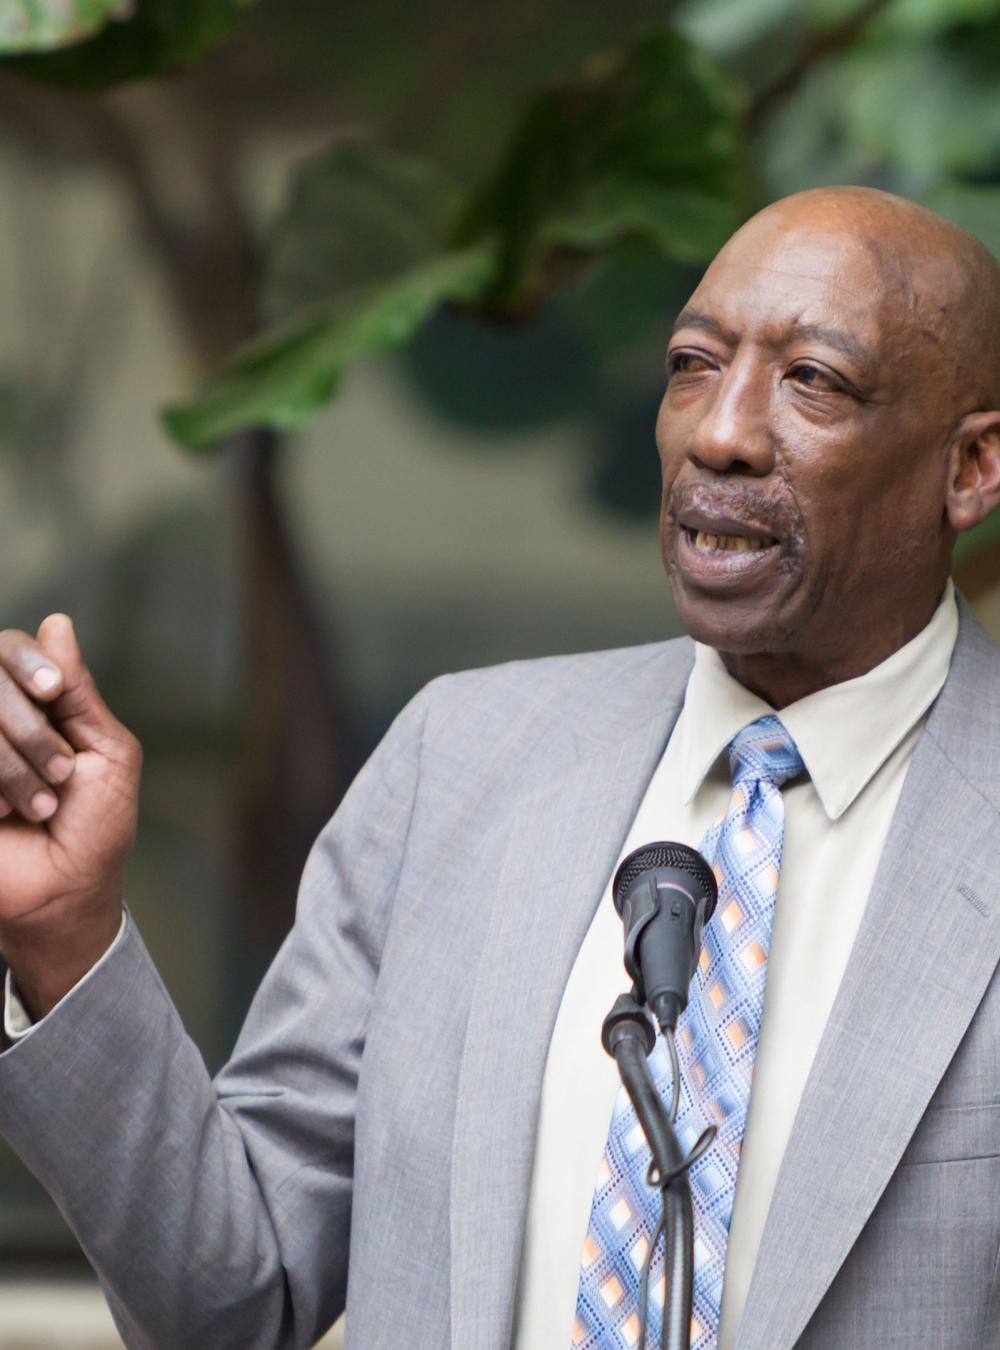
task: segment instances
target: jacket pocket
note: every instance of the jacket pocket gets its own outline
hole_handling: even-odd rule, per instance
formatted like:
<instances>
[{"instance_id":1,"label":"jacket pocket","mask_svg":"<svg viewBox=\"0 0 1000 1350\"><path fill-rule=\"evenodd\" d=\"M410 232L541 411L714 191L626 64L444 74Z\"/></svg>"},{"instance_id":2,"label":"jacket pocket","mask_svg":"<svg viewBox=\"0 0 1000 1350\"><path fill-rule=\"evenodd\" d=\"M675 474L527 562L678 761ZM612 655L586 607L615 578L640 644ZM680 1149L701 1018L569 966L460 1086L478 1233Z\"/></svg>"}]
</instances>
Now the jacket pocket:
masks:
<instances>
[{"instance_id":1,"label":"jacket pocket","mask_svg":"<svg viewBox=\"0 0 1000 1350\"><path fill-rule=\"evenodd\" d=\"M1000 1102L968 1106L934 1107L927 1110L900 1161L900 1165L955 1161L1000 1156Z\"/></svg>"}]
</instances>

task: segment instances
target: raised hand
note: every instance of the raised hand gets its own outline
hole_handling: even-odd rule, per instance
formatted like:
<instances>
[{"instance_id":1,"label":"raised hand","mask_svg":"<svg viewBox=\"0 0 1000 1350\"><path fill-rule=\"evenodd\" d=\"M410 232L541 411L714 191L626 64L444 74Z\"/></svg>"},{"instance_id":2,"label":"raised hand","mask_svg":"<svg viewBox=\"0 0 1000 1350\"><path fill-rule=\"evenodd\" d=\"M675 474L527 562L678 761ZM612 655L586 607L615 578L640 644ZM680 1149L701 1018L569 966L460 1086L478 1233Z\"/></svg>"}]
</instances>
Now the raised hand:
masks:
<instances>
[{"instance_id":1,"label":"raised hand","mask_svg":"<svg viewBox=\"0 0 1000 1350\"><path fill-rule=\"evenodd\" d=\"M137 738L111 714L84 664L70 618L53 613L39 626L37 640L18 630L0 630L0 949L12 971L21 997L35 1017L44 1015L88 970L112 942L120 923L122 867L135 839L142 752Z\"/></svg>"}]
</instances>

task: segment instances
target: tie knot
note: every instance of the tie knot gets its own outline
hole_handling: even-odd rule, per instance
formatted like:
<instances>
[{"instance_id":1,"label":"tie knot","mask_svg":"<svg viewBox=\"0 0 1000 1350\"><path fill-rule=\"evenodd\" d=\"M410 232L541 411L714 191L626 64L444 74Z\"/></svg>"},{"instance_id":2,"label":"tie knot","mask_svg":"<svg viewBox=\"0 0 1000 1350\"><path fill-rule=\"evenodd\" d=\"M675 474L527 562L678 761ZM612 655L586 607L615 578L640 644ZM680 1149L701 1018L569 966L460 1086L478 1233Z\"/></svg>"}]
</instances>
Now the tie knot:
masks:
<instances>
[{"instance_id":1,"label":"tie knot","mask_svg":"<svg viewBox=\"0 0 1000 1350\"><path fill-rule=\"evenodd\" d=\"M802 772L804 763L794 741L778 718L768 715L743 728L729 744L729 756L733 784L748 780L766 780L780 787L784 782Z\"/></svg>"}]
</instances>

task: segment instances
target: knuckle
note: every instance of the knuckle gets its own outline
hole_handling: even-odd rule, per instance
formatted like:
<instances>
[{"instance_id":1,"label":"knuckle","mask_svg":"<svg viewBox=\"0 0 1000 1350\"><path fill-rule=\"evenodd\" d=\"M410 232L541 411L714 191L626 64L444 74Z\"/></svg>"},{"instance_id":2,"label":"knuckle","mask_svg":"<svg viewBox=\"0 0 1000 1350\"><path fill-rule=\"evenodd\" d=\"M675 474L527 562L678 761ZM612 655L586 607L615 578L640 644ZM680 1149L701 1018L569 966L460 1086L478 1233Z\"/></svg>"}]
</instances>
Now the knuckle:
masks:
<instances>
[{"instance_id":1,"label":"knuckle","mask_svg":"<svg viewBox=\"0 0 1000 1350\"><path fill-rule=\"evenodd\" d=\"M62 749L61 739L46 718L31 705L20 709L15 721L11 722L4 728L16 749L36 763L46 762L53 755Z\"/></svg>"},{"instance_id":2,"label":"knuckle","mask_svg":"<svg viewBox=\"0 0 1000 1350\"><path fill-rule=\"evenodd\" d=\"M25 755L38 772L48 778L48 765L55 756L62 755L66 758L62 745L57 741L47 737L40 736L26 742L22 748Z\"/></svg>"},{"instance_id":3,"label":"knuckle","mask_svg":"<svg viewBox=\"0 0 1000 1350\"><path fill-rule=\"evenodd\" d=\"M23 630L9 628L0 630L0 660L13 663L19 663L28 651L34 651L36 647L34 640Z\"/></svg>"},{"instance_id":4,"label":"knuckle","mask_svg":"<svg viewBox=\"0 0 1000 1350\"><path fill-rule=\"evenodd\" d=\"M12 752L5 756L0 766L0 787L5 795L16 802L27 803L41 785L37 776L28 764L18 755Z\"/></svg>"},{"instance_id":5,"label":"knuckle","mask_svg":"<svg viewBox=\"0 0 1000 1350\"><path fill-rule=\"evenodd\" d=\"M31 753L40 754L50 754L55 752L59 745L59 739L50 723L32 708L24 713L17 731L19 748Z\"/></svg>"},{"instance_id":6,"label":"knuckle","mask_svg":"<svg viewBox=\"0 0 1000 1350\"><path fill-rule=\"evenodd\" d=\"M30 703L29 697L21 688L13 672L7 667L0 664L0 704L5 720L12 718L21 718L25 710L35 705Z\"/></svg>"}]
</instances>

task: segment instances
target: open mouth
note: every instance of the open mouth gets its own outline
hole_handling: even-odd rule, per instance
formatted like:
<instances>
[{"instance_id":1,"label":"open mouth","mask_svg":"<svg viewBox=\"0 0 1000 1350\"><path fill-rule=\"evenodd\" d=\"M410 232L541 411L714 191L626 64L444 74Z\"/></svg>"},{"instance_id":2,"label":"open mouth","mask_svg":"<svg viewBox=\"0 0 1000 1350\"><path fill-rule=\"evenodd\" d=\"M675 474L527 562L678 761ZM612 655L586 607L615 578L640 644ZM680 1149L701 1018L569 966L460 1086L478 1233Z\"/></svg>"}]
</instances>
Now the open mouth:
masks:
<instances>
[{"instance_id":1,"label":"open mouth","mask_svg":"<svg viewBox=\"0 0 1000 1350\"><path fill-rule=\"evenodd\" d=\"M711 553L723 551L736 553L745 552L757 552L774 547L777 542L773 537L764 535L752 536L713 534L687 527L683 527L689 542L700 551Z\"/></svg>"},{"instance_id":2,"label":"open mouth","mask_svg":"<svg viewBox=\"0 0 1000 1350\"><path fill-rule=\"evenodd\" d=\"M757 585L764 576L772 576L781 563L783 549L779 540L768 534L750 534L715 533L683 524L680 529L676 561L681 576L700 589L723 587L728 594L735 588ZM731 530L737 522L726 522Z\"/></svg>"}]
</instances>

